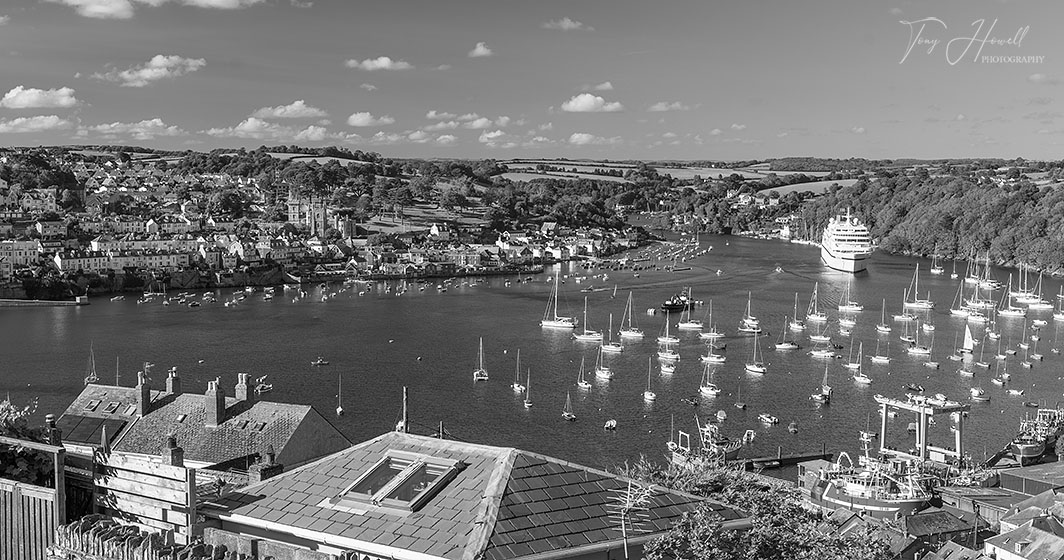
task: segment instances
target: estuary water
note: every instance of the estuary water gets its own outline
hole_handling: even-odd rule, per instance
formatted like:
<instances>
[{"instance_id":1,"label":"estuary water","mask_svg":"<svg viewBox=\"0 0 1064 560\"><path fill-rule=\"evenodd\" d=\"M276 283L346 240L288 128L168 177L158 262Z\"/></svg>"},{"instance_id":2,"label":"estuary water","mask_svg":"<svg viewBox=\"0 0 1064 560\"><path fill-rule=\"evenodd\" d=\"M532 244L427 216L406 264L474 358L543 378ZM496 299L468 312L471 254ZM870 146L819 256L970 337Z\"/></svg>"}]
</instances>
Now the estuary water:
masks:
<instances>
[{"instance_id":1,"label":"estuary water","mask_svg":"<svg viewBox=\"0 0 1064 560\"><path fill-rule=\"evenodd\" d=\"M238 371L264 377L275 386L266 399L313 405L355 443L394 428L400 417L402 387L408 387L411 424L418 433L431 433L441 421L451 437L471 442L520 448L596 467L612 468L641 454L662 461L672 427L694 433L696 413L703 422L720 410L728 412L721 431L734 438L755 431L741 458L820 449L856 451L860 429L879 430L875 393L903 398L907 382L966 402L971 386L983 387L992 400L973 404L964 444L976 460L1003 447L1014 434L1029 400L1053 405L1062 398L1061 356L1049 351L1058 344L1052 311L1032 312L1026 319L1029 338L1032 319L1047 319L1034 350L1046 356L1029 370L1019 366L1025 350L1007 358L1012 387L1026 392L1016 397L989 382L996 372L997 341L985 339L983 359L992 365L967 378L957 373L958 363L947 359L964 330L965 320L949 316L949 309L960 281L948 278L954 263L946 261L944 276L927 275L929 262L876 253L865 273L854 276L826 269L816 247L748 238L704 236L700 245L713 250L677 265L691 270L585 271L576 262L558 265L565 282L560 287L561 314L582 317L585 295L589 326L606 331L611 313L617 330L629 291L633 294L636 324L648 335L641 342L626 341L624 353L605 356L616 375L606 382L588 374L591 390L575 386L581 358L592 369L597 346L572 340L569 332L540 328L555 266L525 282L501 277L443 280L302 287L307 295L278 287L272 301L257 291L235 306L222 305L236 296L231 289L214 292L218 301L195 307L154 301L140 305L132 294L120 302L98 297L85 307L0 308L0 387L18 404L39 398L39 414L60 413L81 389L92 347L101 382L133 385L142 362L153 362L154 387L162 389L167 368L177 367L186 391L204 392L207 381L220 377L230 396ZM693 311L694 318L705 319L712 299L714 321L725 334L727 362L714 366L713 381L725 391L714 399L698 395L707 345L693 332L678 331L680 360L674 373L662 374L655 359L650 379L657 400L644 402L649 356L655 355L666 314L647 314L687 285L704 304ZM827 360L810 357L808 333L789 333L802 347L788 353L772 349L799 293L799 314L803 316L815 283L819 283L820 307L831 315L832 342L843 345L840 359ZM893 320L919 261L921 295L929 292L937 307L923 316L935 325L932 359L942 364L936 371L923 366L926 359L905 354L902 324ZM754 340L736 332L750 293L752 309L766 331L761 340L768 372L760 376L744 372ZM863 364L873 384L857 385L843 366L853 345L863 341L866 357L874 353L877 342L894 358L889 365ZM865 305L850 336L839 336L836 306L850 284L851 298ZM1024 318L1000 318L1001 345L1015 347L1024 334ZM891 418L887 443L905 449L914 439L904 430L911 418ZM520 348L522 382L531 374L532 407L511 389ZM835 393L829 406L818 406L808 398L826 376ZM490 380L472 382L481 336ZM948 420L931 428L931 443L950 445ZM893 333L876 333L884 298ZM568 392L579 420L567 423L560 416ZM1046 278L1042 293L1053 302L1060 282ZM335 416L338 381L342 377L344 416ZM779 417L778 426L759 423L761 412ZM609 418L617 420L617 431L602 430ZM330 362L326 367L310 365L319 355ZM971 326L976 339L983 340L983 326ZM746 411L733 407L740 390ZM920 332L920 344L931 344L929 333ZM994 270L1003 282L1010 271ZM582 293L590 284L603 290ZM786 428L796 421L797 434Z\"/></svg>"}]
</instances>

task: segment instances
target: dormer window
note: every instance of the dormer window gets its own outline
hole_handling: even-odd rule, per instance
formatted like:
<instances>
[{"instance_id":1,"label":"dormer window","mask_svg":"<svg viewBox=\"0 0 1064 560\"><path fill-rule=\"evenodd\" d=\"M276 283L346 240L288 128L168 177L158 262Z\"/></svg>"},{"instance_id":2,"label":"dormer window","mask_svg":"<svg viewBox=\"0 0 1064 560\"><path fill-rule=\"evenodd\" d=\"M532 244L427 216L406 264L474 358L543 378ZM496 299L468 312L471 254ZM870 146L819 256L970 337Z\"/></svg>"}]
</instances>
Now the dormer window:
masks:
<instances>
[{"instance_id":1,"label":"dormer window","mask_svg":"<svg viewBox=\"0 0 1064 560\"><path fill-rule=\"evenodd\" d=\"M417 511L462 470L466 465L459 461L400 451L390 451L383 457L338 494L320 505L340 509L365 511L373 507L388 508L399 514Z\"/></svg>"}]
</instances>

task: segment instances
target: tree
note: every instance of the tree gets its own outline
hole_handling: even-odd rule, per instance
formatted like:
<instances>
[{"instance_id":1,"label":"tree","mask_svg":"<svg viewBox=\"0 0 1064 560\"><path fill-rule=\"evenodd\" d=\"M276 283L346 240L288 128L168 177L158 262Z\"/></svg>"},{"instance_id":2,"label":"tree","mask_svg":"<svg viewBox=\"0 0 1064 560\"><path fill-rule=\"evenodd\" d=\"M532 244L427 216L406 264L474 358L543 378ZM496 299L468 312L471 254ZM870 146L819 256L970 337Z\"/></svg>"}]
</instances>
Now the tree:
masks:
<instances>
[{"instance_id":1,"label":"tree","mask_svg":"<svg viewBox=\"0 0 1064 560\"><path fill-rule=\"evenodd\" d=\"M449 210L453 210L464 207L468 204L467 198L454 188L446 190L441 196L440 201L440 206Z\"/></svg>"},{"instance_id":2,"label":"tree","mask_svg":"<svg viewBox=\"0 0 1064 560\"><path fill-rule=\"evenodd\" d=\"M52 466L46 454L33 450L0 445L0 478L19 481L42 486L46 486L52 483ZM45 442L44 429L30 426L28 419L36 410L36 402L21 408L6 400L0 400L0 435L8 437L41 443Z\"/></svg>"}]
</instances>

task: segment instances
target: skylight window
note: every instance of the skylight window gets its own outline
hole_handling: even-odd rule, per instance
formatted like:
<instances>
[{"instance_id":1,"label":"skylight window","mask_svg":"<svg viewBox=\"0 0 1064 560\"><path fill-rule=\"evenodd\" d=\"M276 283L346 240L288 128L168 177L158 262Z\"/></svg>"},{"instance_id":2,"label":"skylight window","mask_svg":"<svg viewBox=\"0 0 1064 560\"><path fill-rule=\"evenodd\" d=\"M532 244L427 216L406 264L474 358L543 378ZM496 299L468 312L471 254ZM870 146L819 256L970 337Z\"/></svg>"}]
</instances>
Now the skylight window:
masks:
<instances>
[{"instance_id":1,"label":"skylight window","mask_svg":"<svg viewBox=\"0 0 1064 560\"><path fill-rule=\"evenodd\" d=\"M416 512L437 493L467 465L459 461L406 452L390 451L384 457L372 466L336 496L327 500L328 505L341 509L366 510L367 506L386 508L406 512Z\"/></svg>"},{"instance_id":2,"label":"skylight window","mask_svg":"<svg viewBox=\"0 0 1064 560\"><path fill-rule=\"evenodd\" d=\"M119 402L112 401L107 404L103 412L110 414L116 412L120 405Z\"/></svg>"}]
</instances>

